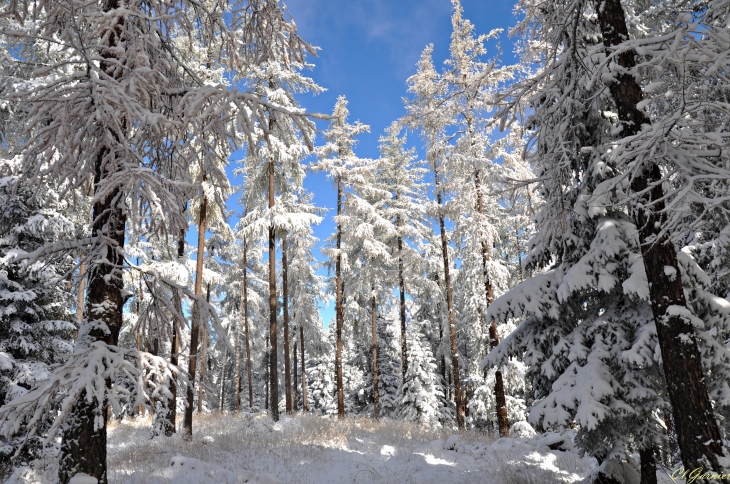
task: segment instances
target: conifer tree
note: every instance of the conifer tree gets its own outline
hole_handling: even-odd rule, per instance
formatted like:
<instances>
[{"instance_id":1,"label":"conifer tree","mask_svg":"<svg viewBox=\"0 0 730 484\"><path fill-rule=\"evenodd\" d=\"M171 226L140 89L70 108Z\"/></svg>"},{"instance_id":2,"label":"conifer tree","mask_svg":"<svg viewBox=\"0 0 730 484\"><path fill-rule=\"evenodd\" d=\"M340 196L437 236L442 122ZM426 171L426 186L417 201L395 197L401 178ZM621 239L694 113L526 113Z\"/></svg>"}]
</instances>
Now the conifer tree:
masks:
<instances>
[{"instance_id":1,"label":"conifer tree","mask_svg":"<svg viewBox=\"0 0 730 484\"><path fill-rule=\"evenodd\" d=\"M328 249L327 254L330 258L330 265L334 265L335 275L334 286L331 290L335 293L335 315L336 321L335 334L336 338L335 345L336 350L335 363L338 417L343 418L345 413L343 374L343 347L342 336L344 320L343 296L343 270L348 261L343 259L342 234L342 221L343 209L349 195L348 188L354 183L355 179L363 170L363 161L354 155L353 148L356 142L354 137L363 132L369 131L369 127L358 122L353 125L346 123L349 112L347 108L347 102L344 96L340 96L334 108L330 127L325 134L327 142L324 146L318 148L317 153L320 160L312 167L316 170L327 172L328 177L332 179L337 191L337 207L335 243L334 249Z\"/></svg>"}]
</instances>

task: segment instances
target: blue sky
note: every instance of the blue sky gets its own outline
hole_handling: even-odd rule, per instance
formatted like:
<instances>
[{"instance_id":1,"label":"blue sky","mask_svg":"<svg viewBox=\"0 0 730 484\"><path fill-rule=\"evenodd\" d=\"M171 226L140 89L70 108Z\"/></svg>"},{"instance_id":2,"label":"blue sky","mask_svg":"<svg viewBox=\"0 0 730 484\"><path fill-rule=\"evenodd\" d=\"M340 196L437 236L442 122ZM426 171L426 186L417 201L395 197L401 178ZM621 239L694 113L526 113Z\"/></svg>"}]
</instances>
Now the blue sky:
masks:
<instances>
[{"instance_id":1,"label":"blue sky","mask_svg":"<svg viewBox=\"0 0 730 484\"><path fill-rule=\"evenodd\" d=\"M450 0L289 0L285 3L295 22L302 37L313 46L319 47L318 57L308 59L316 67L308 74L327 91L318 95L303 95L299 97L300 104L310 112L330 113L338 96L345 95L349 101L350 121L358 120L371 126L371 133L362 135L355 151L358 156L373 158L378 157L378 139L388 125L405 114L402 99L406 94L406 79L415 72L417 62L424 48L430 43L434 44L434 61L438 68L449 54L452 5ZM478 34L497 28L506 30L500 35L503 62L513 62L512 47L506 32L515 22L512 12L513 0L461 0L465 15L475 26ZM330 209L321 225L315 228L315 235L323 241L334 232L332 217L336 200L330 181L322 174L310 174L305 181L306 188L314 194L314 204ZM326 326L335 312L331 306L321 308L323 320ZM419 148L418 136L410 135L409 144ZM496 55L496 42L489 46L488 57ZM188 242L195 245L195 235L188 234ZM319 122L318 127L323 130L327 128L327 122ZM231 201L231 208L235 208L235 195Z\"/></svg>"}]
</instances>

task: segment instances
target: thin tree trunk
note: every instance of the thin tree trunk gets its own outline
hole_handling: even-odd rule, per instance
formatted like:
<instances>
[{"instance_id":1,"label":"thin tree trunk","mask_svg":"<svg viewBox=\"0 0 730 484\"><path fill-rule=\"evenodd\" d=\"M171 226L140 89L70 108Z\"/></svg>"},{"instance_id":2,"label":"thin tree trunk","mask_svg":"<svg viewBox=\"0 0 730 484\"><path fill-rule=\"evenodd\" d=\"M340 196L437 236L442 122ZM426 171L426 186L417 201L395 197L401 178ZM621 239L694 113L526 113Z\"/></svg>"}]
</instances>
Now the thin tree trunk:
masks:
<instances>
[{"instance_id":1,"label":"thin tree trunk","mask_svg":"<svg viewBox=\"0 0 730 484\"><path fill-rule=\"evenodd\" d=\"M192 423L194 399L194 387L197 364L197 357L199 333L200 329L201 311L198 301L196 300L193 305L192 313L191 334L190 348L188 360L188 366L189 382L186 392L187 404L184 417L183 427L183 440L192 440ZM195 294L198 297L202 295L203 269L203 262L205 235L207 219L207 198L201 193L202 200L199 214L196 269Z\"/></svg>"},{"instance_id":2,"label":"thin tree trunk","mask_svg":"<svg viewBox=\"0 0 730 484\"><path fill-rule=\"evenodd\" d=\"M242 365L241 330L246 316L245 314L246 310L244 302L246 289L245 284L246 277L245 274L247 270L244 256L244 265L243 269L244 273L244 277L242 283L242 296L241 305L242 319L236 324L235 341L235 412L239 414L241 406L242 376ZM245 240L244 242L244 255L245 253Z\"/></svg>"},{"instance_id":3,"label":"thin tree trunk","mask_svg":"<svg viewBox=\"0 0 730 484\"><path fill-rule=\"evenodd\" d=\"M282 256L282 266L283 312L284 338L285 388L286 413L291 415L293 410L292 399L291 376L290 347L289 322L289 313L288 308L289 304L288 289L288 271L287 248L287 239L286 234L281 238Z\"/></svg>"},{"instance_id":4,"label":"thin tree trunk","mask_svg":"<svg viewBox=\"0 0 730 484\"><path fill-rule=\"evenodd\" d=\"M407 372L408 366L407 338L406 315L405 290L404 277L404 266L402 257L403 239L399 236L397 238L398 254L399 252L398 261L399 293L399 311L401 331L401 343L402 365L402 381L405 381L405 377ZM400 216L396 216L396 221L397 229L400 230Z\"/></svg>"},{"instance_id":5,"label":"thin tree trunk","mask_svg":"<svg viewBox=\"0 0 730 484\"><path fill-rule=\"evenodd\" d=\"M135 333L136 341L136 348L139 354L142 349L142 327L137 323L136 334ZM137 317L137 321L139 321L140 313L140 306L141 292L138 292L136 297L135 306L135 313ZM139 417L142 417L144 414L144 406L140 403L137 407L137 412ZM142 361L141 356L137 358L137 367L142 369Z\"/></svg>"},{"instance_id":6,"label":"thin tree trunk","mask_svg":"<svg viewBox=\"0 0 730 484\"><path fill-rule=\"evenodd\" d=\"M201 414L203 410L203 400L205 375L207 364L207 353L208 331L208 322L201 319L201 330L202 334L201 345L201 358L200 367L201 367L198 391L198 404L197 406L198 414ZM210 298L210 283L207 284L206 300L209 304Z\"/></svg>"},{"instance_id":7,"label":"thin tree trunk","mask_svg":"<svg viewBox=\"0 0 730 484\"><path fill-rule=\"evenodd\" d=\"M453 299L450 276L450 266L448 254L448 241L445 226L445 219L443 211L443 198L440 187L438 167L438 161L434 159L434 177L437 196L437 201L440 208L439 215L439 223L441 236L442 254L444 269L444 281L446 290L449 325L450 342L452 362L452 367L457 415L457 425L460 430L465 429L464 409L460 381L456 334L454 314Z\"/></svg>"},{"instance_id":8,"label":"thin tree trunk","mask_svg":"<svg viewBox=\"0 0 730 484\"><path fill-rule=\"evenodd\" d=\"M179 334L183 325L183 311L181 298L178 290L173 288L173 305L176 313L173 317L173 330L171 346L171 364L175 366L179 365ZM172 396L169 420L170 424L169 429L169 434L166 430L166 436L176 432L177 402L177 385L173 379L170 384ZM178 241L178 247L177 256L179 263L184 256L185 242L185 229L180 229Z\"/></svg>"},{"instance_id":9,"label":"thin tree trunk","mask_svg":"<svg viewBox=\"0 0 730 484\"><path fill-rule=\"evenodd\" d=\"M297 391L298 385L297 376L298 378L297 357L297 351L298 343L295 335L294 343L293 356L293 376L292 397L293 411L298 413L298 396Z\"/></svg>"},{"instance_id":10,"label":"thin tree trunk","mask_svg":"<svg viewBox=\"0 0 730 484\"><path fill-rule=\"evenodd\" d=\"M308 410L307 403L307 383L305 365L304 331L303 327L300 323L299 330L300 336L301 358L301 381L302 403L302 410L305 414Z\"/></svg>"},{"instance_id":11,"label":"thin tree trunk","mask_svg":"<svg viewBox=\"0 0 730 484\"><path fill-rule=\"evenodd\" d=\"M85 299L86 281L86 273L87 263L85 257L80 264L79 271L79 280L77 296L77 303L76 318L79 325L83 322L83 311Z\"/></svg>"},{"instance_id":12,"label":"thin tree trunk","mask_svg":"<svg viewBox=\"0 0 730 484\"><path fill-rule=\"evenodd\" d=\"M268 246L269 252L269 304L270 330L270 359L269 363L270 369L269 373L271 400L271 416L274 421L279 421L278 396L278 376L277 329L277 306L276 283L276 251L275 247L276 239L275 227L272 224L269 228ZM273 209L275 202L275 185L274 158L269 159L269 168L268 205L269 209Z\"/></svg>"},{"instance_id":13,"label":"thin tree trunk","mask_svg":"<svg viewBox=\"0 0 730 484\"><path fill-rule=\"evenodd\" d=\"M235 410L236 413L240 412L241 396L240 397L242 382L241 368L242 362L240 334L241 321L236 323L235 338L235 376L234 374L235 382L235 396L234 400Z\"/></svg>"},{"instance_id":14,"label":"thin tree trunk","mask_svg":"<svg viewBox=\"0 0 730 484\"><path fill-rule=\"evenodd\" d=\"M336 353L335 360L336 382L338 409L338 418L343 418L345 414L344 403L343 375L342 370L342 354L343 304L342 278L341 271L341 240L342 234L340 222L338 220L337 227L336 246L337 250L336 267L336 277L335 281L336 289ZM337 178L337 217L341 216L342 200L342 188L341 179Z\"/></svg>"},{"instance_id":15,"label":"thin tree trunk","mask_svg":"<svg viewBox=\"0 0 730 484\"><path fill-rule=\"evenodd\" d=\"M224 357L221 372L220 382L219 407L219 412L223 413L222 412L224 407L225 385L225 373L228 355L228 349L225 349Z\"/></svg>"},{"instance_id":16,"label":"thin tree trunk","mask_svg":"<svg viewBox=\"0 0 730 484\"><path fill-rule=\"evenodd\" d=\"M674 309L687 307L682 285L676 250L667 236L659 234L666 221L662 176L658 165L646 161L641 170L632 180L631 189L639 198L634 205L633 214L639 233L645 270L649 284L650 296L668 391L674 414L678 442L685 469L708 467L719 473L723 471L717 459L723 455L721 436L704 381L704 374L693 326ZM609 87L617 107L619 120L623 123L623 136L633 136L640 132L642 125L649 125L650 121L636 105L643 99L642 90L631 73L616 73ZM605 47L609 49L629 39L623 8L619 0L596 1L596 9ZM634 51L628 50L618 55L615 60L624 70L636 67Z\"/></svg>"},{"instance_id":17,"label":"thin tree trunk","mask_svg":"<svg viewBox=\"0 0 730 484\"><path fill-rule=\"evenodd\" d=\"M247 282L247 243L244 238L243 258L244 266L242 290L243 302L243 311L247 365L248 390L249 398L249 408L253 407L252 371L251 360L249 323L248 314Z\"/></svg>"},{"instance_id":18,"label":"thin tree trunk","mask_svg":"<svg viewBox=\"0 0 730 484\"><path fill-rule=\"evenodd\" d=\"M375 293L375 286L373 285L372 289L373 293L371 300L371 312L372 334L372 360L373 382L374 415L377 420L380 416L380 406L378 384L378 361L377 338L377 305Z\"/></svg>"},{"instance_id":19,"label":"thin tree trunk","mask_svg":"<svg viewBox=\"0 0 730 484\"><path fill-rule=\"evenodd\" d=\"M439 314L439 349L440 351L443 340L443 318L441 312L441 303L437 303L437 314ZM441 363L440 368L441 372L442 384L446 385L446 361L445 356L441 350ZM440 281L437 272L434 277L436 282L440 287Z\"/></svg>"},{"instance_id":20,"label":"thin tree trunk","mask_svg":"<svg viewBox=\"0 0 730 484\"><path fill-rule=\"evenodd\" d=\"M506 400L502 375L500 370L496 370L496 374L494 391L497 413L497 423L500 436L504 437L509 435L509 424L507 412ZM489 331L490 341L490 345L492 349L496 348L498 346L499 342L496 322L493 321L490 325Z\"/></svg>"}]
</instances>

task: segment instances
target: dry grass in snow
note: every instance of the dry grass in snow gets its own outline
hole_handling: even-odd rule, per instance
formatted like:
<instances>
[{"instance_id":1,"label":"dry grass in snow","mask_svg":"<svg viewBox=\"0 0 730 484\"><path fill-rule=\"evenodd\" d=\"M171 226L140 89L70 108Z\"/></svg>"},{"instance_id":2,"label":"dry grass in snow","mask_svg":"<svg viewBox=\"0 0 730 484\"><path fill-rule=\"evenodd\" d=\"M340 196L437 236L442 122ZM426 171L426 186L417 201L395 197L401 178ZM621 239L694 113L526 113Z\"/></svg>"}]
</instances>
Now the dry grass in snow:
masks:
<instances>
[{"instance_id":1,"label":"dry grass in snow","mask_svg":"<svg viewBox=\"0 0 730 484\"><path fill-rule=\"evenodd\" d=\"M150 420L144 418L114 423L109 428L108 463L110 484L152 484L175 483L213 484L246 482L319 484L326 483L435 483L533 484L572 483L580 481L595 463L592 459L583 459L570 451L552 450L535 439L500 439L495 442L484 433L471 431L455 435L453 431L425 428L417 424L387 419L378 421L362 418L338 419L311 415L287 417L275 424L262 415L215 413L196 417L194 424L193 442L183 441L180 436L150 438ZM16 482L55 483L56 464L50 457L46 462L38 462L22 476L16 472Z\"/></svg>"}]
</instances>

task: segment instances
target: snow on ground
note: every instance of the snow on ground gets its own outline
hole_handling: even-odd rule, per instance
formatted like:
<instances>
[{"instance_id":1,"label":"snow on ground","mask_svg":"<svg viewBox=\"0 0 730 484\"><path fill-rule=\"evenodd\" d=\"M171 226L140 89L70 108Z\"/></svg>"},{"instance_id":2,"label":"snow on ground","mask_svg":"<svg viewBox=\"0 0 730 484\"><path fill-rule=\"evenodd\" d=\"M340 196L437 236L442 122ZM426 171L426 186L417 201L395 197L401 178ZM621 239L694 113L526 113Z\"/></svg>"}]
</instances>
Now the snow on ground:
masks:
<instances>
[{"instance_id":1,"label":"snow on ground","mask_svg":"<svg viewBox=\"0 0 730 484\"><path fill-rule=\"evenodd\" d=\"M453 431L424 429L416 424L386 419L379 421L360 418L338 419L309 415L283 419L275 424L262 415L233 414L211 414L194 420L194 437L192 442L183 441L179 436L150 438L150 419L127 420L110 426L108 463L111 484L177 484L300 483L304 484L345 483L426 483L527 484L578 483L596 465L593 459L579 457L572 449L569 441L561 445L558 438L542 435L530 438L503 438L495 441L482 432L467 432L457 435ZM16 482L54 483L56 467L50 458L44 465L37 464Z\"/></svg>"}]
</instances>

